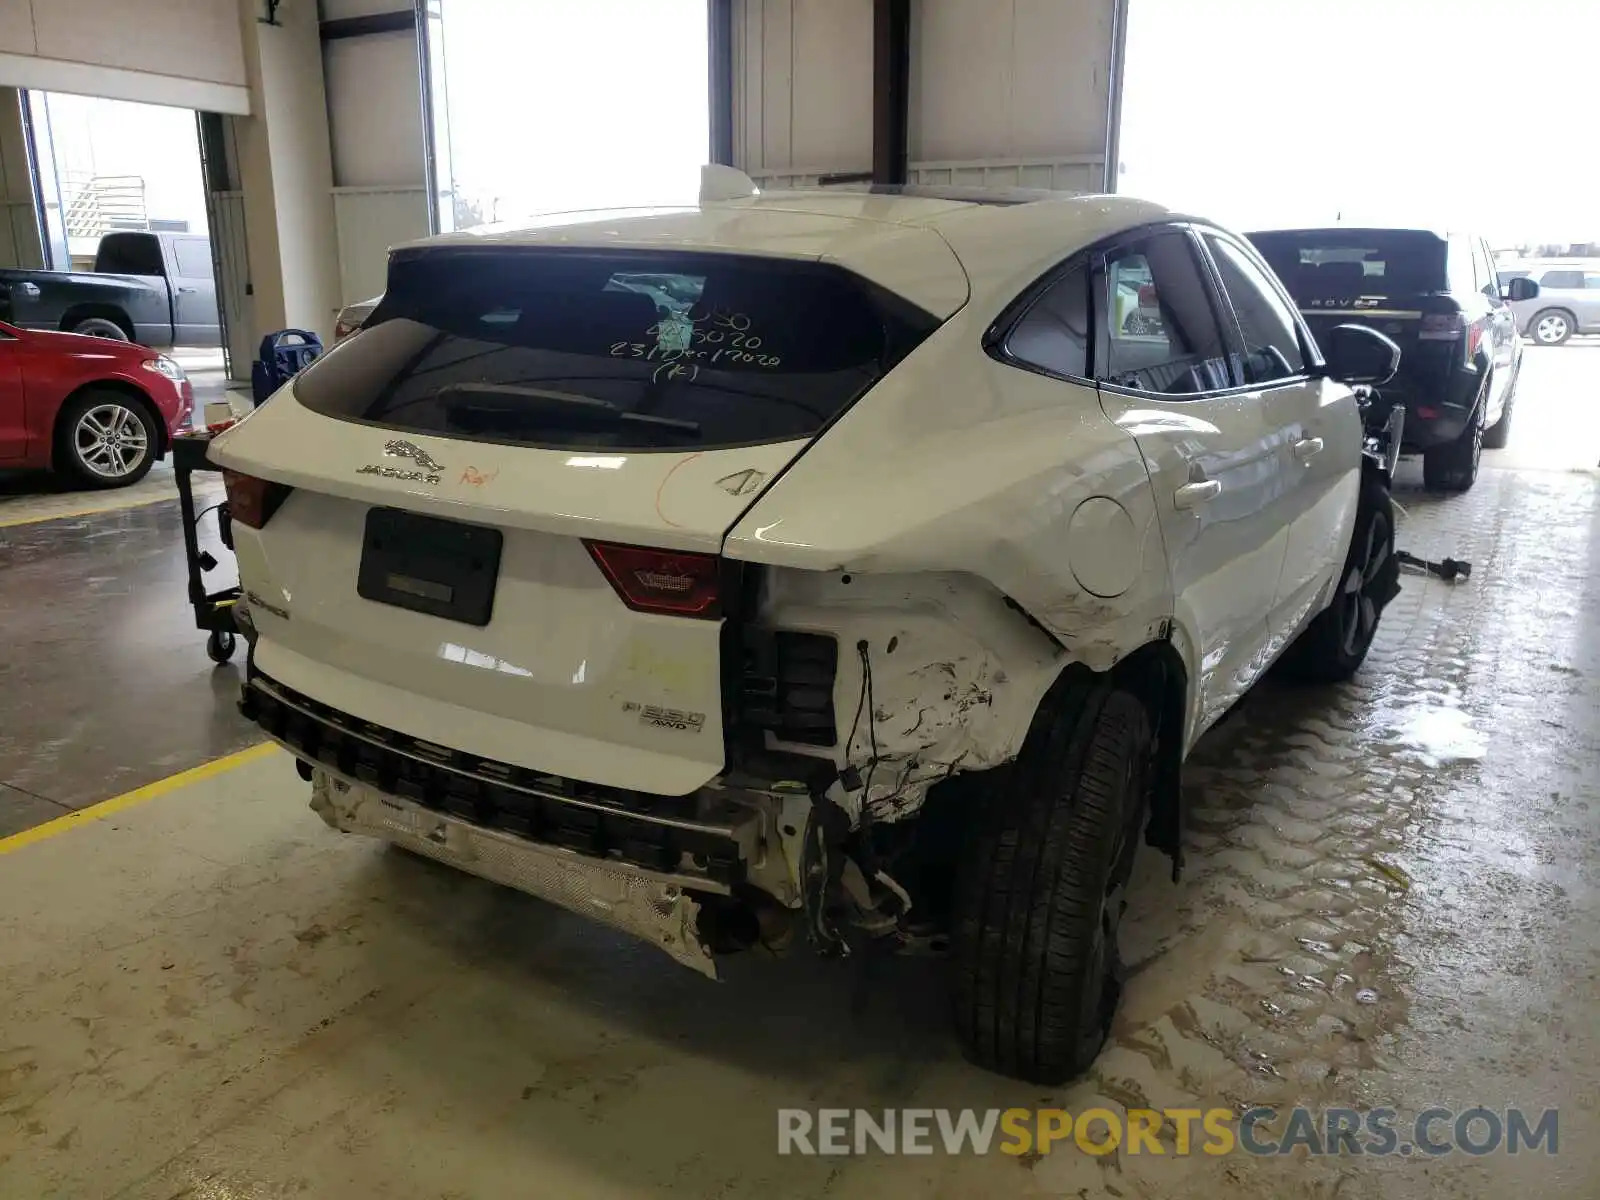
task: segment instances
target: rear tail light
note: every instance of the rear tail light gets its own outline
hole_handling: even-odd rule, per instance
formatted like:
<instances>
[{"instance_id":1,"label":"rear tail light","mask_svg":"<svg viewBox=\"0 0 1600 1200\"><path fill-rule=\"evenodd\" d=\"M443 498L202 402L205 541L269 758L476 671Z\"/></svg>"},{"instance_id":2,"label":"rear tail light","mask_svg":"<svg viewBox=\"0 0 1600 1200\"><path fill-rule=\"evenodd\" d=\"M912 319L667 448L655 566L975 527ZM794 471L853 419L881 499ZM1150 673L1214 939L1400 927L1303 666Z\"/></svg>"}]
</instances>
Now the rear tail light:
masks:
<instances>
[{"instance_id":1,"label":"rear tail light","mask_svg":"<svg viewBox=\"0 0 1600 1200\"><path fill-rule=\"evenodd\" d=\"M230 470L223 470L229 513L232 521L254 529L262 529L292 490L289 486L261 479Z\"/></svg>"},{"instance_id":2,"label":"rear tail light","mask_svg":"<svg viewBox=\"0 0 1600 1200\"><path fill-rule=\"evenodd\" d=\"M1468 323L1463 313L1449 313L1427 314L1423 316L1419 332L1419 341L1453 341L1464 340L1465 360L1470 364L1476 356L1484 331L1482 323Z\"/></svg>"},{"instance_id":3,"label":"rear tail light","mask_svg":"<svg viewBox=\"0 0 1600 1200\"><path fill-rule=\"evenodd\" d=\"M1428 314L1423 316L1419 332L1419 339L1445 341L1457 339L1466 327L1465 318L1460 312Z\"/></svg>"},{"instance_id":4,"label":"rear tail light","mask_svg":"<svg viewBox=\"0 0 1600 1200\"><path fill-rule=\"evenodd\" d=\"M629 608L638 611L706 619L719 619L722 611L721 596L722 562L714 555L685 553L610 543L585 541L585 546L620 598Z\"/></svg>"}]
</instances>

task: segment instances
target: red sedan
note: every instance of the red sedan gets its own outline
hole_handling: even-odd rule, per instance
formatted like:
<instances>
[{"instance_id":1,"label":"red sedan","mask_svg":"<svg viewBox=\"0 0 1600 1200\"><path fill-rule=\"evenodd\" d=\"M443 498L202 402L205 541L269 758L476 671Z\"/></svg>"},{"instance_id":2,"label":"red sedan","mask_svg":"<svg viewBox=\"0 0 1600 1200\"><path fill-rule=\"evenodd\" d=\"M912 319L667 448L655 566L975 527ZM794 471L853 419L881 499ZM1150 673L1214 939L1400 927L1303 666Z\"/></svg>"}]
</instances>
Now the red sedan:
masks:
<instances>
[{"instance_id":1,"label":"red sedan","mask_svg":"<svg viewBox=\"0 0 1600 1200\"><path fill-rule=\"evenodd\" d=\"M139 345L76 334L26 330L0 322L0 468L45 468L67 472L89 487L108 488L136 483L169 448L173 434L187 424L193 407L193 389L180 366L171 358Z\"/></svg>"}]
</instances>

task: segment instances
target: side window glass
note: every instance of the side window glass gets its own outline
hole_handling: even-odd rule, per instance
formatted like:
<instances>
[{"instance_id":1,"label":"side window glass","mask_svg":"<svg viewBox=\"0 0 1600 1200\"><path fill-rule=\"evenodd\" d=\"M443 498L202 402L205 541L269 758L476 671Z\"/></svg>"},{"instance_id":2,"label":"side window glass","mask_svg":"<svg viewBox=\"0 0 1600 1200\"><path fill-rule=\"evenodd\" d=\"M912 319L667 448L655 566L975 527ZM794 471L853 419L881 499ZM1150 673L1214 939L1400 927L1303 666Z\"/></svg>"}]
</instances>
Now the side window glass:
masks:
<instances>
[{"instance_id":1,"label":"side window glass","mask_svg":"<svg viewBox=\"0 0 1600 1200\"><path fill-rule=\"evenodd\" d=\"M1581 271L1567 270L1552 270L1545 273L1540 282L1541 288L1556 289L1577 289L1583 287L1583 275Z\"/></svg>"},{"instance_id":2,"label":"side window glass","mask_svg":"<svg viewBox=\"0 0 1600 1200\"><path fill-rule=\"evenodd\" d=\"M1236 313L1244 346L1244 375L1246 383L1259 384L1299 376L1306 368L1294 315L1262 270L1231 242L1208 235L1206 240L1217 266L1224 288Z\"/></svg>"},{"instance_id":3,"label":"side window glass","mask_svg":"<svg viewBox=\"0 0 1600 1200\"><path fill-rule=\"evenodd\" d=\"M175 239L174 244L174 253L179 276L185 278L206 278L212 275L212 265L208 243L200 239Z\"/></svg>"},{"instance_id":4,"label":"side window glass","mask_svg":"<svg viewBox=\"0 0 1600 1200\"><path fill-rule=\"evenodd\" d=\"M1584 283L1583 285L1585 290L1600 290L1600 274L1594 273L1586 273L1584 276Z\"/></svg>"},{"instance_id":5,"label":"side window glass","mask_svg":"<svg viewBox=\"0 0 1600 1200\"><path fill-rule=\"evenodd\" d=\"M1500 289L1497 275L1492 258L1483 242L1475 242L1476 256L1479 267L1478 272L1481 292L1492 300L1497 302L1500 298Z\"/></svg>"},{"instance_id":6,"label":"side window glass","mask_svg":"<svg viewBox=\"0 0 1600 1200\"><path fill-rule=\"evenodd\" d=\"M1056 374L1084 377L1088 376L1088 346L1090 315L1090 285L1087 268L1079 267L1069 271L1051 286L1030 308L1009 334L1005 346L1006 353L1014 359Z\"/></svg>"},{"instance_id":7,"label":"side window glass","mask_svg":"<svg viewBox=\"0 0 1600 1200\"><path fill-rule=\"evenodd\" d=\"M1097 346L1096 377L1109 384L1167 395L1197 394L1233 386L1225 345L1200 268L1187 235L1174 231L1156 234L1109 253L1097 302L1098 328L1103 331Z\"/></svg>"}]
</instances>

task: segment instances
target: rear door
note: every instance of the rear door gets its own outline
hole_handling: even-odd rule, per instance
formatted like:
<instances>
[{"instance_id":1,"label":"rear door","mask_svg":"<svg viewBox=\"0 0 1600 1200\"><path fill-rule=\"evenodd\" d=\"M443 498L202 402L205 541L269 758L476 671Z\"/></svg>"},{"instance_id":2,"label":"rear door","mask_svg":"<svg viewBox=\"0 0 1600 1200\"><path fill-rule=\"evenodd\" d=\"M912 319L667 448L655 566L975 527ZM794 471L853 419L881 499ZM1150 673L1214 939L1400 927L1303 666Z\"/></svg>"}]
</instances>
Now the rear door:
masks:
<instances>
[{"instance_id":1,"label":"rear door","mask_svg":"<svg viewBox=\"0 0 1600 1200\"><path fill-rule=\"evenodd\" d=\"M1600 330L1600 271L1589 269L1584 272L1582 298L1578 301L1579 309L1576 314L1579 324L1578 333L1592 333Z\"/></svg>"},{"instance_id":2,"label":"rear door","mask_svg":"<svg viewBox=\"0 0 1600 1200\"><path fill-rule=\"evenodd\" d=\"M1215 231L1201 231L1201 238L1234 317L1241 373L1250 390L1242 394L1260 406L1263 423L1274 439L1284 489L1275 504L1289 528L1284 562L1275 597L1274 633L1281 641L1294 634L1318 609L1336 569L1343 564L1359 494L1362 426L1353 391L1347 386L1314 375L1307 357L1309 347L1289 298L1255 254L1231 237Z\"/></svg>"},{"instance_id":3,"label":"rear door","mask_svg":"<svg viewBox=\"0 0 1600 1200\"><path fill-rule=\"evenodd\" d=\"M216 290L209 239L193 236L176 236L169 242L172 271L169 280L172 288L174 317L174 344L182 346L219 345L220 335Z\"/></svg>"},{"instance_id":4,"label":"rear door","mask_svg":"<svg viewBox=\"0 0 1600 1200\"><path fill-rule=\"evenodd\" d=\"M460 751L569 778L665 795L691 792L722 770L723 619L744 601L738 580L718 558L725 533L820 431L937 325L936 319L840 269L809 261L655 251L583 252L524 248L437 249L395 256L384 300L358 336L337 345L212 449L221 465L275 481L282 502L260 529L237 531L241 577L259 632L253 663L268 677L349 714Z\"/></svg>"},{"instance_id":5,"label":"rear door","mask_svg":"<svg viewBox=\"0 0 1600 1200\"><path fill-rule=\"evenodd\" d=\"M1180 627L1195 641L1193 660L1199 664L1197 736L1239 698L1267 665L1273 607L1289 533L1278 511L1285 485L1279 431L1269 423L1259 393L1242 389L1231 364L1214 293L1190 233L1174 226L1136 234L1105 251L1096 264L1093 368L1105 413L1136 440L1155 489Z\"/></svg>"}]
</instances>

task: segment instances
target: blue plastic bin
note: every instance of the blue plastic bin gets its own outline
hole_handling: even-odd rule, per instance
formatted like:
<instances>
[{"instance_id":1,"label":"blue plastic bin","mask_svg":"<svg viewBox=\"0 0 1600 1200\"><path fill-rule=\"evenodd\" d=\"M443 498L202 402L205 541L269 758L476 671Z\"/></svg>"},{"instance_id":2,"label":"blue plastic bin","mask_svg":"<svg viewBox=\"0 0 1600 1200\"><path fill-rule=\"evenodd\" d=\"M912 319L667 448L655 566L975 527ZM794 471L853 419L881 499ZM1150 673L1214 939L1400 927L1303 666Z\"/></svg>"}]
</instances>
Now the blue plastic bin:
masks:
<instances>
[{"instance_id":1,"label":"blue plastic bin","mask_svg":"<svg viewBox=\"0 0 1600 1200\"><path fill-rule=\"evenodd\" d=\"M259 405L321 354L323 349L320 339L315 333L297 329L286 329L267 335L260 343L258 359L252 364L252 391L254 404Z\"/></svg>"}]
</instances>

